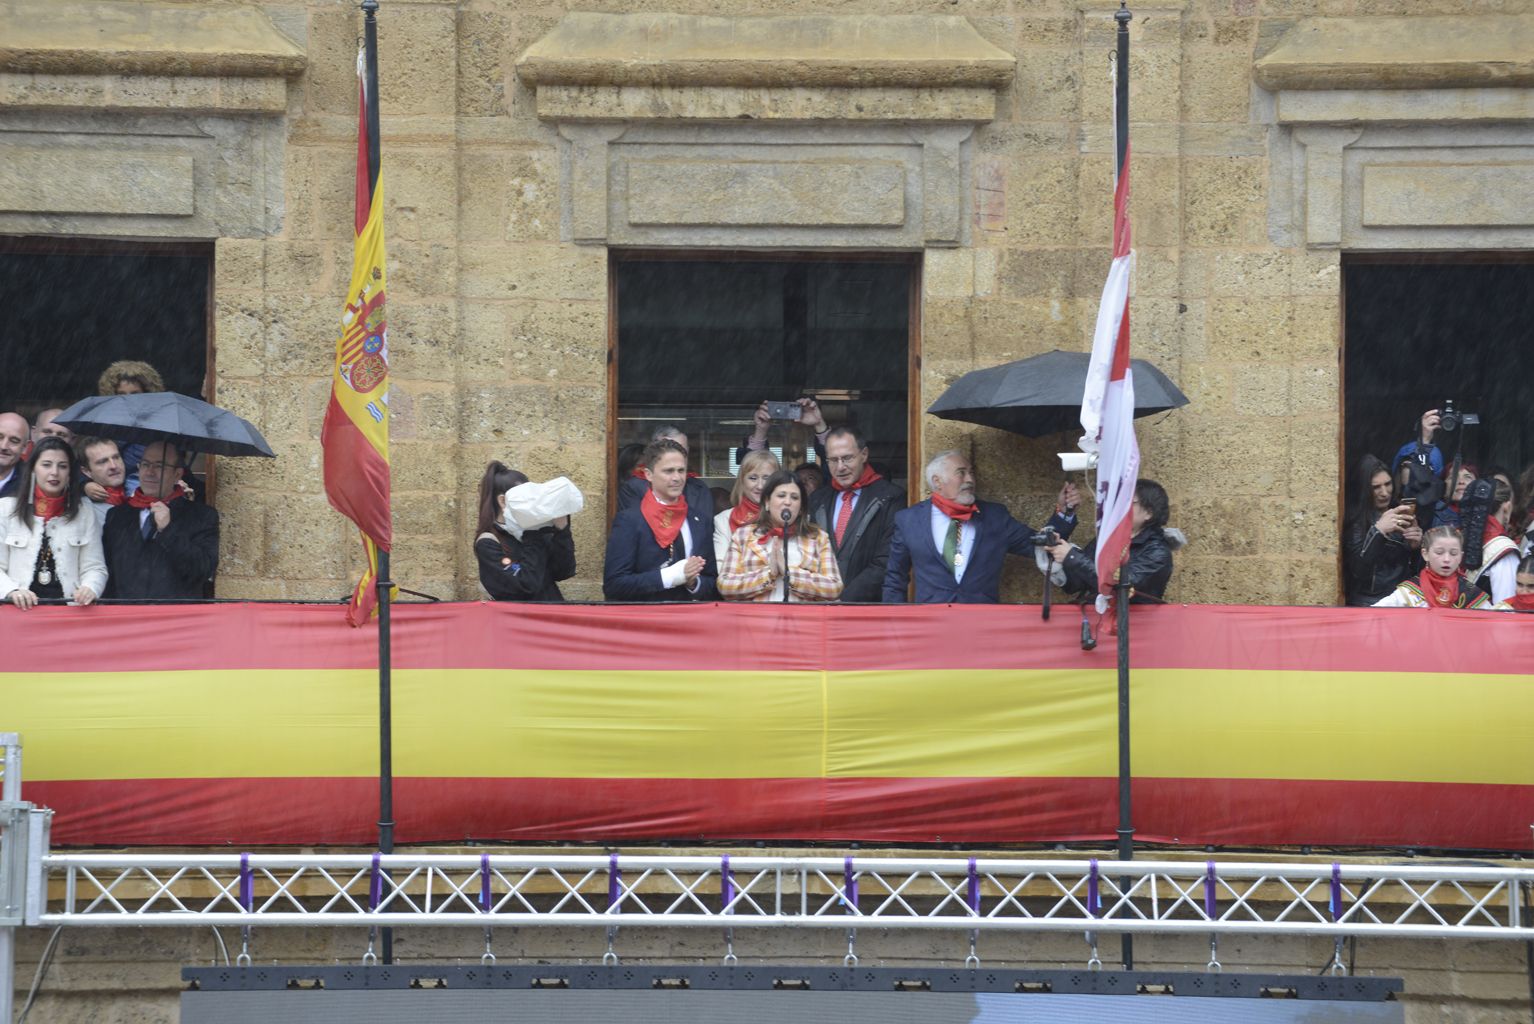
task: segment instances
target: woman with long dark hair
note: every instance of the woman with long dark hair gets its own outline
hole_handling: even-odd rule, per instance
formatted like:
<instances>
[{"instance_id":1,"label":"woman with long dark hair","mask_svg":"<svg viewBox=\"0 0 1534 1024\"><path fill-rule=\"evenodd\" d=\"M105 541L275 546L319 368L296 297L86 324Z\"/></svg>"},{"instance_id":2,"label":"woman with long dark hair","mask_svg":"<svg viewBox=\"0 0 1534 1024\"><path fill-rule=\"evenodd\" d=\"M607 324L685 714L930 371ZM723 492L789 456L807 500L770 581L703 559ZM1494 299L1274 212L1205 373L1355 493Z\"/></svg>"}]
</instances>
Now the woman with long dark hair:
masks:
<instances>
[{"instance_id":1,"label":"woman with long dark hair","mask_svg":"<svg viewBox=\"0 0 1534 1024\"><path fill-rule=\"evenodd\" d=\"M542 528L523 531L505 515L506 492L529 481L525 475L494 460L488 465L480 483L477 534L474 546L481 585L494 600L556 602L565 600L556 583L574 576L576 570L575 551L567 515Z\"/></svg>"},{"instance_id":2,"label":"woman with long dark hair","mask_svg":"<svg viewBox=\"0 0 1534 1024\"><path fill-rule=\"evenodd\" d=\"M784 601L785 574L789 601L834 602L842 593L843 583L828 533L804 516L805 489L794 472L780 469L769 478L763 488L758 518L735 529L718 582L719 594L727 600Z\"/></svg>"},{"instance_id":3,"label":"woman with long dark hair","mask_svg":"<svg viewBox=\"0 0 1534 1024\"><path fill-rule=\"evenodd\" d=\"M1375 456L1366 454L1360 461L1357 478L1359 489L1344 525L1344 560L1346 603L1351 606L1370 606L1394 591L1397 585L1411 574L1422 539L1422 529L1417 521L1414 506L1397 502L1395 481L1388 467Z\"/></svg>"},{"instance_id":4,"label":"woman with long dark hair","mask_svg":"<svg viewBox=\"0 0 1534 1024\"><path fill-rule=\"evenodd\" d=\"M21 469L15 496L0 500L0 595L20 609L29 609L43 599L68 599L70 603L83 606L93 604L104 591L108 579L100 532L94 513L82 505L74 452L66 442L54 436L39 440Z\"/></svg>"}]
</instances>

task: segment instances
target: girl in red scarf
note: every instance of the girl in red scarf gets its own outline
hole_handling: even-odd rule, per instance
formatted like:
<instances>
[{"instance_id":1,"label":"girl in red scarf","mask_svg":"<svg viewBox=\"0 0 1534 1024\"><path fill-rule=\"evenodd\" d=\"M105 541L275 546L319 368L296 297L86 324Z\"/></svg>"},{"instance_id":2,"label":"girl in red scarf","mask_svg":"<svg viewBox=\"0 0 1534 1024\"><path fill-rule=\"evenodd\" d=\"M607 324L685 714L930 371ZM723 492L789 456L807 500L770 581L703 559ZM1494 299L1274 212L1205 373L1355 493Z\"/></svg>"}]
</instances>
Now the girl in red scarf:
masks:
<instances>
[{"instance_id":1,"label":"girl in red scarf","mask_svg":"<svg viewBox=\"0 0 1534 1024\"><path fill-rule=\"evenodd\" d=\"M728 551L731 535L742 526L756 521L761 511L762 491L769 478L781 469L777 458L769 449L751 451L740 464L730 496L731 506L714 517L714 545L718 564L723 565Z\"/></svg>"},{"instance_id":2,"label":"girl in red scarf","mask_svg":"<svg viewBox=\"0 0 1534 1024\"><path fill-rule=\"evenodd\" d=\"M1518 612L1534 612L1534 555L1523 559L1517 568L1516 579L1516 594L1506 602L1511 609Z\"/></svg>"},{"instance_id":3,"label":"girl in red scarf","mask_svg":"<svg viewBox=\"0 0 1534 1024\"><path fill-rule=\"evenodd\" d=\"M69 445L55 436L41 439L20 471L16 496L0 501L0 597L22 609L32 608L42 599L68 599L79 606L93 604L103 591L107 580L99 527L95 515L81 506L74 454Z\"/></svg>"},{"instance_id":4,"label":"girl in red scarf","mask_svg":"<svg viewBox=\"0 0 1534 1024\"><path fill-rule=\"evenodd\" d=\"M1493 605L1487 595L1466 581L1460 571L1463 554L1462 535L1457 527L1439 526L1429 530L1423 539L1423 556L1426 564L1419 576L1405 580L1392 593L1376 603L1375 607L1424 607L1432 609L1475 609L1506 610L1499 606Z\"/></svg>"}]
</instances>

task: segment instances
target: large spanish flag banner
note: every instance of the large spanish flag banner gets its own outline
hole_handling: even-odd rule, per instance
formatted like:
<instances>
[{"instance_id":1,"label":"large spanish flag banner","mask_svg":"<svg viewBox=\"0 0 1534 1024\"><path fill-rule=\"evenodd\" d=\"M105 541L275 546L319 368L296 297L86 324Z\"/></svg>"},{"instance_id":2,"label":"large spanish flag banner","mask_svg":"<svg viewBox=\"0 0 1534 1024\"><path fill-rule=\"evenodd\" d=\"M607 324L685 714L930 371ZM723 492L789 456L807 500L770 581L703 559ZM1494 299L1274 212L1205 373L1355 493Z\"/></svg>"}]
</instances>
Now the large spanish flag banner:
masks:
<instances>
[{"instance_id":1,"label":"large spanish flag banner","mask_svg":"<svg viewBox=\"0 0 1534 1024\"><path fill-rule=\"evenodd\" d=\"M1078 623L1028 607L560 606L445 604L395 606L395 798L402 842L744 840L976 844L1112 839L1116 820L1115 652L1080 650ZM1526 851L1534 812L1534 617L1471 611L1134 606L1133 720L1137 839L1166 844L1396 846ZM375 841L376 673L368 635L336 628L326 606L215 606L0 609L0 728L22 733L25 799L55 808L54 839L61 844L370 844Z\"/></svg>"},{"instance_id":2,"label":"large spanish flag banner","mask_svg":"<svg viewBox=\"0 0 1534 1024\"><path fill-rule=\"evenodd\" d=\"M331 396L320 435L324 456L324 482L329 504L359 527L368 566L353 595L346 617L354 625L363 624L375 609L378 552L391 550L388 390L389 384L385 302L386 284L381 175L370 169L369 105L377 100L369 95L359 57L359 114L353 267L334 360Z\"/></svg>"}]
</instances>

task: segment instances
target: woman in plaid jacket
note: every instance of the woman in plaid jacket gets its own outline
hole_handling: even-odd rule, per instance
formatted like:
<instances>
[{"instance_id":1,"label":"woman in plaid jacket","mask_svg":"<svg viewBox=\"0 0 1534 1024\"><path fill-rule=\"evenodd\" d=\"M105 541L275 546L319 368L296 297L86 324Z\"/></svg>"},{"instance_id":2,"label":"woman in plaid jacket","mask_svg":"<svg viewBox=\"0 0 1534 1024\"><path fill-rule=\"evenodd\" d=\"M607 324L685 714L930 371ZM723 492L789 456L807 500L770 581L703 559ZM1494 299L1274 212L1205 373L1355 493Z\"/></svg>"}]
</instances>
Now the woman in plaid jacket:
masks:
<instances>
[{"instance_id":1,"label":"woman in plaid jacket","mask_svg":"<svg viewBox=\"0 0 1534 1024\"><path fill-rule=\"evenodd\" d=\"M803 516L804 497L802 486L792 471L781 470L773 474L764 487L761 512L756 521L740 527L732 534L728 551L716 584L722 597L727 600L772 601L834 601L840 596L843 584L828 533ZM785 535L787 548L788 595L784 595Z\"/></svg>"}]
</instances>

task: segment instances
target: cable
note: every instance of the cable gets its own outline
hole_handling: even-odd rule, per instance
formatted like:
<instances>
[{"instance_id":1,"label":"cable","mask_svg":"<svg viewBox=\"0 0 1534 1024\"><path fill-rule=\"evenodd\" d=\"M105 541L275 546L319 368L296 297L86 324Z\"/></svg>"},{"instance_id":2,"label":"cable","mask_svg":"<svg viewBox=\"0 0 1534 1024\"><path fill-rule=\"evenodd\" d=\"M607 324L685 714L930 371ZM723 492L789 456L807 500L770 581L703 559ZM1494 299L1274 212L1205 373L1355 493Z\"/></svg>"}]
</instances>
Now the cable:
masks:
<instances>
[{"instance_id":1,"label":"cable","mask_svg":"<svg viewBox=\"0 0 1534 1024\"><path fill-rule=\"evenodd\" d=\"M219 949L222 953L224 966L230 966L230 959L227 947L218 928L213 926L212 931L217 942ZM217 963L217 958L215 957L215 966Z\"/></svg>"},{"instance_id":2,"label":"cable","mask_svg":"<svg viewBox=\"0 0 1534 1024\"><path fill-rule=\"evenodd\" d=\"M26 1024L30 1011L41 988L42 982L57 946L62 930L62 925L54 928L43 950L28 995L24 1003L18 1019L17 1024Z\"/></svg>"}]
</instances>

